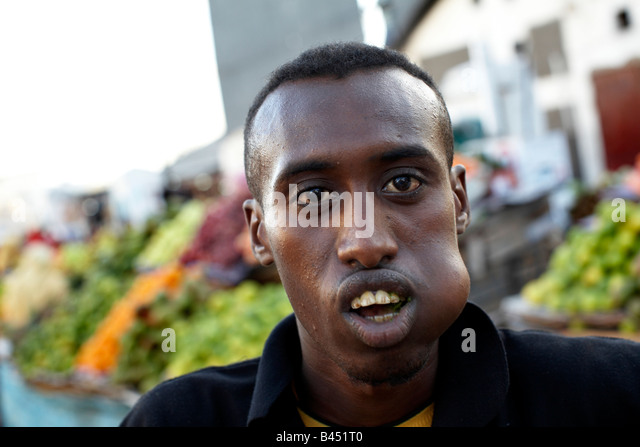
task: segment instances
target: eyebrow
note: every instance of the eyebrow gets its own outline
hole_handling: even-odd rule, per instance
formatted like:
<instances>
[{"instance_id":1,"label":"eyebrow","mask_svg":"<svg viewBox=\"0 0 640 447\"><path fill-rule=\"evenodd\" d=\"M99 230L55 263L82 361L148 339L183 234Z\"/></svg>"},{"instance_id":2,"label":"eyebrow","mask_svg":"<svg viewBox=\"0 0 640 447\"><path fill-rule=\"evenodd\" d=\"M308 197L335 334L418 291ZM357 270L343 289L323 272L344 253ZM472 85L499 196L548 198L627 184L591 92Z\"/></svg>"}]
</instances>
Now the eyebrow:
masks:
<instances>
[{"instance_id":1,"label":"eyebrow","mask_svg":"<svg viewBox=\"0 0 640 447\"><path fill-rule=\"evenodd\" d=\"M278 176L275 183L277 185L292 177L304 172L310 172L326 170L336 166L335 164L324 160L307 160L287 165Z\"/></svg>"},{"instance_id":2,"label":"eyebrow","mask_svg":"<svg viewBox=\"0 0 640 447\"><path fill-rule=\"evenodd\" d=\"M388 162L395 161L407 158L427 158L434 163L437 163L437 159L434 153L423 146L419 145L409 145L395 148L378 155L370 156L369 161L379 161Z\"/></svg>"}]
</instances>

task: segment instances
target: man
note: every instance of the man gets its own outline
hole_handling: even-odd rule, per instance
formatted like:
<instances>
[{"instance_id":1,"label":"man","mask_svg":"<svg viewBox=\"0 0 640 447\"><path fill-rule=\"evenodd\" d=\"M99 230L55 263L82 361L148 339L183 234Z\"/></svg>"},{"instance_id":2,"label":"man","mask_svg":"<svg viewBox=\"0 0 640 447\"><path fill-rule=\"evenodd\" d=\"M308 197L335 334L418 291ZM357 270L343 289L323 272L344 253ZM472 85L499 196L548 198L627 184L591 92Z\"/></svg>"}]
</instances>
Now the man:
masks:
<instances>
[{"instance_id":1,"label":"man","mask_svg":"<svg viewBox=\"0 0 640 447\"><path fill-rule=\"evenodd\" d=\"M328 45L309 50L274 73L249 112L245 128L245 164L248 183L254 198L244 205L255 257L264 265L275 263L294 310L271 334L261 358L223 367L212 367L166 382L142 397L122 425L189 425L286 427L319 426L625 425L637 421L640 414L640 345L621 340L571 339L543 333L499 331L479 308L467 302L471 282L458 249L458 236L464 232L470 217L463 166L452 166L453 140L447 107L430 77L397 52L352 43ZM336 193L352 199L373 222L373 233L361 238L347 202L328 202ZM339 225L315 225L298 221L308 210L339 217ZM285 197L288 209L283 211L281 197Z\"/></svg>"}]
</instances>

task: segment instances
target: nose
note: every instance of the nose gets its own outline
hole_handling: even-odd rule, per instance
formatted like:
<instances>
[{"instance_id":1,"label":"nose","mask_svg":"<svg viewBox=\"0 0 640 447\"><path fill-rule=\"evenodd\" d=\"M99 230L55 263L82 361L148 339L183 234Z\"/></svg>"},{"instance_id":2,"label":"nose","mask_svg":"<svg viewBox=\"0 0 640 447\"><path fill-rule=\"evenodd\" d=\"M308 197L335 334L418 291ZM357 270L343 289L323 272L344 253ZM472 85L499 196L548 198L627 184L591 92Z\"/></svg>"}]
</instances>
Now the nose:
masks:
<instances>
[{"instance_id":1,"label":"nose","mask_svg":"<svg viewBox=\"0 0 640 447\"><path fill-rule=\"evenodd\" d=\"M376 210L373 225L373 232L367 237L357 237L358 230L355 226L349 227L340 227L337 245L337 254L340 261L351 266L361 266L365 268L374 268L386 264L395 258L398 252L398 245L394 236L393 230L384 215Z\"/></svg>"}]
</instances>

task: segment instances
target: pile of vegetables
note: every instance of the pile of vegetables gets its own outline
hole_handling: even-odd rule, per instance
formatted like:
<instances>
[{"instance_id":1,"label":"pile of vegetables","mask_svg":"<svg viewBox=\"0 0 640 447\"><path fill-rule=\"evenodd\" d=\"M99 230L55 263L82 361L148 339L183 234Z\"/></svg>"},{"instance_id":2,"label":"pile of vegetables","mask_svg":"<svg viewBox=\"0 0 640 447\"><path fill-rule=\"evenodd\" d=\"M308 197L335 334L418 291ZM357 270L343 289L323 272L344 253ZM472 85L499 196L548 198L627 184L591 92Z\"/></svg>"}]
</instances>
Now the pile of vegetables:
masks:
<instances>
[{"instance_id":1,"label":"pile of vegetables","mask_svg":"<svg viewBox=\"0 0 640 447\"><path fill-rule=\"evenodd\" d=\"M115 368L121 348L120 339L133 323L138 307L145 305L154 300L160 292L171 293L180 285L184 273L178 264L171 264L162 268L141 274L134 279L133 283L124 296L111 307L107 315L103 318L93 334L83 343L78 352L74 363L77 370L94 374L108 374Z\"/></svg>"},{"instance_id":2,"label":"pile of vegetables","mask_svg":"<svg viewBox=\"0 0 640 447\"><path fill-rule=\"evenodd\" d=\"M55 249L47 244L39 243L31 243L26 246L15 267L4 279L0 314L3 321L9 329L16 330L23 328L32 320L34 316L49 306L59 303L66 298L69 291L69 286L64 271L57 266L55 260Z\"/></svg>"},{"instance_id":3,"label":"pile of vegetables","mask_svg":"<svg viewBox=\"0 0 640 447\"><path fill-rule=\"evenodd\" d=\"M180 261L185 264L191 264L197 262L215 265L220 269L230 268L242 261L242 246L239 238L246 226L242 203L251 196L248 190L244 188L231 195L221 198L210 205L207 211L202 224L192 241L180 257Z\"/></svg>"},{"instance_id":4,"label":"pile of vegetables","mask_svg":"<svg viewBox=\"0 0 640 447\"><path fill-rule=\"evenodd\" d=\"M175 217L161 222L142 252L138 256L136 260L137 267L141 270L148 270L161 267L178 259L189 245L202 224L207 208L207 203L199 200L191 200L186 203L180 208Z\"/></svg>"},{"instance_id":5,"label":"pile of vegetables","mask_svg":"<svg viewBox=\"0 0 640 447\"><path fill-rule=\"evenodd\" d=\"M615 312L624 316L619 323L619 329L626 331L635 331L640 329L640 204L629 201L620 204L625 206L620 212L613 206L611 201L602 201L597 206L592 225L588 227L575 226L570 230L564 243L557 247L552 254L548 268L543 275L525 285L522 291L523 298L533 306L551 311L568 315L577 323L595 314L611 314Z\"/></svg>"},{"instance_id":6,"label":"pile of vegetables","mask_svg":"<svg viewBox=\"0 0 640 447\"><path fill-rule=\"evenodd\" d=\"M119 230L103 227L89 240L43 246L40 241L29 241L34 248L23 249L13 269L0 280L0 300L3 304L2 327L13 343L12 360L26 379L41 383L60 381L70 384L107 383L143 392L165 379L211 365L221 365L260 355L266 338L275 325L292 310L280 282L261 283L236 274L248 271L249 258L253 258L248 242L242 202L250 196L246 188L239 188L235 194L210 201L190 200L165 215L153 218L142 228L127 227ZM165 328L173 332L177 349L169 351L162 349ZM218 275L233 277L231 282L210 274L210 266L218 268Z\"/></svg>"},{"instance_id":7,"label":"pile of vegetables","mask_svg":"<svg viewBox=\"0 0 640 447\"><path fill-rule=\"evenodd\" d=\"M200 278L190 278L184 281L179 291L175 294L161 293L153 302L139 308L135 322L122 338L122 349L113 378L116 383L134 388L141 391L146 391L161 381L211 365L223 365L259 356L270 332L281 319L292 312L288 299L280 283L259 283L247 280L232 288L212 290L208 284ZM165 339L163 332L167 327L175 332L175 352L162 350L162 343Z\"/></svg>"},{"instance_id":8,"label":"pile of vegetables","mask_svg":"<svg viewBox=\"0 0 640 447\"><path fill-rule=\"evenodd\" d=\"M138 230L129 228L119 234L103 228L91 241L61 246L57 259L59 267L67 277L68 291L59 301L43 308L38 312L33 314L29 323L14 336L14 360L25 377L32 378L55 375L68 376L72 374L76 354L79 348L93 333L114 304L125 294L137 274L134 268L134 260L146 243L149 233L146 229Z\"/></svg>"}]
</instances>

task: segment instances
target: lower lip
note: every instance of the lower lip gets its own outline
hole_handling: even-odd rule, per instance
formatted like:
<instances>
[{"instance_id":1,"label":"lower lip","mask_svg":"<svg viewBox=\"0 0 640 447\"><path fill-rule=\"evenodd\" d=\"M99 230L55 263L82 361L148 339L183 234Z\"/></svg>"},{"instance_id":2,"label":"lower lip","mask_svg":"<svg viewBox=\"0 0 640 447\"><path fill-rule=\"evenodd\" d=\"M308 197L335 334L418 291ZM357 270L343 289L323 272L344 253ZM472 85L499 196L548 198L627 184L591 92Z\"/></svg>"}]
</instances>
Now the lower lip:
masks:
<instances>
[{"instance_id":1,"label":"lower lip","mask_svg":"<svg viewBox=\"0 0 640 447\"><path fill-rule=\"evenodd\" d=\"M407 336L413 325L415 317L415 312L416 300L412 300L401 307L397 315L388 321L380 322L373 321L363 317L354 312L345 312L343 315L349 326L356 336L365 344L374 348L385 348L390 347L399 343Z\"/></svg>"}]
</instances>

